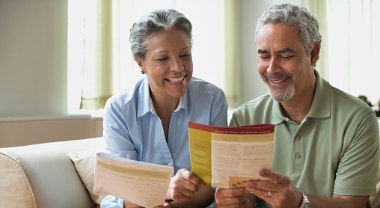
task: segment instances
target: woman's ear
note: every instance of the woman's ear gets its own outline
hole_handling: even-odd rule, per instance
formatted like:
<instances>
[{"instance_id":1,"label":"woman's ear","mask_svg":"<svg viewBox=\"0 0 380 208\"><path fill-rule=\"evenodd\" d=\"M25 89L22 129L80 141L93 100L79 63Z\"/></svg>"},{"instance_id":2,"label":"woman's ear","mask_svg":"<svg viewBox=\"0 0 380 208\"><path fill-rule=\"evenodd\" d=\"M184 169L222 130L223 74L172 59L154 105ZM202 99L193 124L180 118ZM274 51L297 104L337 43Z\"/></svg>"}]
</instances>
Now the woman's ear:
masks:
<instances>
[{"instance_id":1,"label":"woman's ear","mask_svg":"<svg viewBox=\"0 0 380 208\"><path fill-rule=\"evenodd\" d=\"M137 59L136 57L136 61L140 69L142 74L145 74L144 66L143 61L142 59L138 57Z\"/></svg>"},{"instance_id":2,"label":"woman's ear","mask_svg":"<svg viewBox=\"0 0 380 208\"><path fill-rule=\"evenodd\" d=\"M316 66L316 64L319 58L320 46L320 44L319 43L315 43L313 48L311 52L311 64L312 66Z\"/></svg>"}]
</instances>

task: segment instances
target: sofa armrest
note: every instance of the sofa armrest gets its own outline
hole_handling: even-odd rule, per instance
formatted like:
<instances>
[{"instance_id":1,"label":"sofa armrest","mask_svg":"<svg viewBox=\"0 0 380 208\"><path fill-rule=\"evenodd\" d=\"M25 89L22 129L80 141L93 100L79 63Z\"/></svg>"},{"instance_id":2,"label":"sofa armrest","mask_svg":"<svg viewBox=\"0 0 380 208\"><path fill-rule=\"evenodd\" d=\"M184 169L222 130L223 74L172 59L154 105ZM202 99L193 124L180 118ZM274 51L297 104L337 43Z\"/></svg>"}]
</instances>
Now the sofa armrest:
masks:
<instances>
[{"instance_id":1,"label":"sofa armrest","mask_svg":"<svg viewBox=\"0 0 380 208\"><path fill-rule=\"evenodd\" d=\"M91 207L95 207L86 188L80 178L73 163L68 155L69 152L83 150L102 144L102 138L91 138L86 139L47 143L16 147L4 148L0 148L0 199L2 206L7 208L18 207L32 208L37 207L52 207L59 208L76 207L80 208Z\"/></svg>"}]
</instances>

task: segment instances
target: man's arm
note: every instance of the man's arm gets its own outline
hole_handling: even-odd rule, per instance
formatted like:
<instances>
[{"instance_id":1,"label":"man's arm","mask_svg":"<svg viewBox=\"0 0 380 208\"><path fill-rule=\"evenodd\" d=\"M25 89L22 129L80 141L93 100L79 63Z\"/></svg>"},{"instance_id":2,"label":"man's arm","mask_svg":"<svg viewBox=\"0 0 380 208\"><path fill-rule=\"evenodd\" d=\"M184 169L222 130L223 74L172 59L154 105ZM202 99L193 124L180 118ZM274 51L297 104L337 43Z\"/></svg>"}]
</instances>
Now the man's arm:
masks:
<instances>
[{"instance_id":1,"label":"man's arm","mask_svg":"<svg viewBox=\"0 0 380 208\"><path fill-rule=\"evenodd\" d=\"M337 195L333 195L333 197L331 198L316 198L318 197L309 196L309 199L313 208L316 207L316 208L320 207L324 207L345 208L356 208L361 207L359 208L364 208L368 202L369 196L349 196Z\"/></svg>"},{"instance_id":2,"label":"man's arm","mask_svg":"<svg viewBox=\"0 0 380 208\"><path fill-rule=\"evenodd\" d=\"M247 191L259 197L265 201L269 204L274 208L292 208L290 207L298 208L302 203L303 198L301 193L292 183L289 177L272 171L267 169L263 169L258 173L267 180L260 180L250 181L246 183L246 187ZM366 203L368 202L369 196L352 196L334 195L330 198L324 198L307 195L312 208L318 208L330 207L339 208L351 208L365 207Z\"/></svg>"}]
</instances>

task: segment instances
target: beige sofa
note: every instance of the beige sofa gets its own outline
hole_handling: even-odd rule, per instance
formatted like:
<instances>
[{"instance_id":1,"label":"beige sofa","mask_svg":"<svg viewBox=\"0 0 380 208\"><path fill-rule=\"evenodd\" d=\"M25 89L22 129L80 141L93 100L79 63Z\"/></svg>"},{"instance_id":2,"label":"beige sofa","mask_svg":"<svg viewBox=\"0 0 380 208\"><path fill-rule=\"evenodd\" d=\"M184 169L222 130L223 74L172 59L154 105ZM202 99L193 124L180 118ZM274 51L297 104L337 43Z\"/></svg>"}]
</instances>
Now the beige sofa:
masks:
<instances>
[{"instance_id":1,"label":"beige sofa","mask_svg":"<svg viewBox=\"0 0 380 208\"><path fill-rule=\"evenodd\" d=\"M56 142L45 143L16 147L0 148L0 208L84 208L97 207L102 197L92 194L93 169L95 160L95 152L103 150L103 143L102 138L94 138Z\"/></svg>"},{"instance_id":2,"label":"beige sofa","mask_svg":"<svg viewBox=\"0 0 380 208\"><path fill-rule=\"evenodd\" d=\"M0 208L68 208L78 208L97 207L101 200L102 196L95 195L92 191L93 181L93 174L95 158L95 152L104 151L103 139L99 138L93 138L67 141L46 143L16 147L0 148ZM378 193L376 197L371 197L372 207L380 208L380 184L378 181L377 186ZM380 174L377 180L380 181Z\"/></svg>"}]
</instances>

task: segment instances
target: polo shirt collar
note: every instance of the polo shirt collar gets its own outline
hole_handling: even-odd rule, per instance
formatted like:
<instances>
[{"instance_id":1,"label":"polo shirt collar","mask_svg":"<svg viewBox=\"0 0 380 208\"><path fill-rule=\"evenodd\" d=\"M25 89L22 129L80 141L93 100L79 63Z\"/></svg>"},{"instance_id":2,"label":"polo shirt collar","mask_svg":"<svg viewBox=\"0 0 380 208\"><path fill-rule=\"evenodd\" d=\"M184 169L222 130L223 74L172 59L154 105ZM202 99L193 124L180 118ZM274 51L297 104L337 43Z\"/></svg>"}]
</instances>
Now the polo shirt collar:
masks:
<instances>
[{"instance_id":1,"label":"polo shirt collar","mask_svg":"<svg viewBox=\"0 0 380 208\"><path fill-rule=\"evenodd\" d=\"M316 87L312 104L311 108L308 114L307 113L307 117L322 118L330 117L331 115L331 88L328 82L320 77L318 71L314 70L314 71L316 78Z\"/></svg>"},{"instance_id":2,"label":"polo shirt collar","mask_svg":"<svg viewBox=\"0 0 380 208\"><path fill-rule=\"evenodd\" d=\"M281 108L280 103L272 98L271 97L273 107L272 108L273 110L272 119L271 119L273 124L278 124L284 121L285 119L286 121L286 117L283 114Z\"/></svg>"},{"instance_id":3,"label":"polo shirt collar","mask_svg":"<svg viewBox=\"0 0 380 208\"><path fill-rule=\"evenodd\" d=\"M325 80L321 78L318 72L319 71L314 70L314 73L316 77L316 86L313 99L312 105L309 111L306 116L306 117L313 118L323 118L330 117L331 113L331 89L329 83ZM274 124L278 124L286 120L287 119L283 114L280 103L279 102L272 99L273 101L273 108L272 121Z\"/></svg>"}]
</instances>

